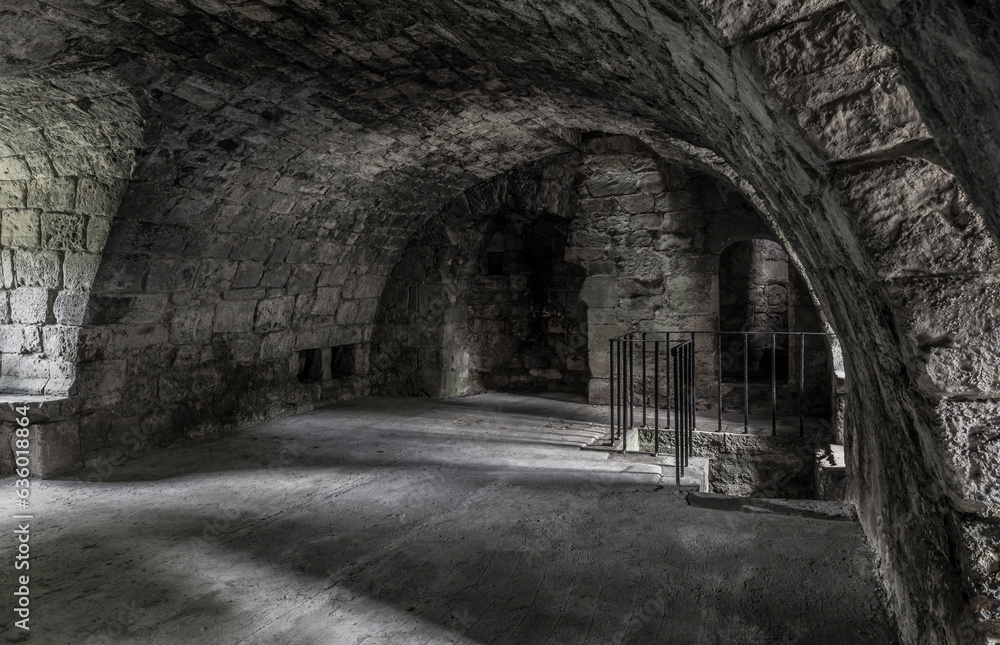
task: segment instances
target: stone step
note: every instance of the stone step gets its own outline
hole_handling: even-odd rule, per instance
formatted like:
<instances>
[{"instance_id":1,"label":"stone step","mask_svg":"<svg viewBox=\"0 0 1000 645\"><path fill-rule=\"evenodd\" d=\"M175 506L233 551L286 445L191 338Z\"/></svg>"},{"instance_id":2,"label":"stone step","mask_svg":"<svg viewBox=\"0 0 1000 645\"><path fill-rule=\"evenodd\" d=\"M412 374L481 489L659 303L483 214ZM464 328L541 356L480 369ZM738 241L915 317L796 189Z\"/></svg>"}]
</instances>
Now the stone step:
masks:
<instances>
[{"instance_id":1,"label":"stone step","mask_svg":"<svg viewBox=\"0 0 1000 645\"><path fill-rule=\"evenodd\" d=\"M842 445L831 444L828 450L821 450L817 452L815 466L815 484L817 496L820 500L835 501L843 501L845 497L846 481L846 469L844 459L844 449Z\"/></svg>"},{"instance_id":2,"label":"stone step","mask_svg":"<svg viewBox=\"0 0 1000 645\"><path fill-rule=\"evenodd\" d=\"M677 482L675 470L675 458L673 454L664 452L654 455L650 451L630 450L622 451L621 441L610 442L610 433L606 433L587 446L583 446L582 450L608 454L610 461L623 461L639 465L655 466L659 468L661 476L660 485L667 486L677 486ZM706 492L710 491L709 478L709 458L693 456L688 459L688 464L681 478L680 488Z\"/></svg>"}]
</instances>

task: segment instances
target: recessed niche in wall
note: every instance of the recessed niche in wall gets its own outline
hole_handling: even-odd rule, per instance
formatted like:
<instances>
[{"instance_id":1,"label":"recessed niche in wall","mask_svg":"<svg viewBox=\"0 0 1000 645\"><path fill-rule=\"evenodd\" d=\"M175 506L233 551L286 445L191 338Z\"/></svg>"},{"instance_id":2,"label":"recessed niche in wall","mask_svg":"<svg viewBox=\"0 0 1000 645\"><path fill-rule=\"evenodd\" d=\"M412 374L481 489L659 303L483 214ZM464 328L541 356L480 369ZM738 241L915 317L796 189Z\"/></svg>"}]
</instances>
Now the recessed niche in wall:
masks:
<instances>
[{"instance_id":1,"label":"recessed niche in wall","mask_svg":"<svg viewBox=\"0 0 1000 645\"><path fill-rule=\"evenodd\" d=\"M788 257L779 243L762 239L752 239L735 243L724 249L720 255L719 284L720 303L719 318L720 331L751 332L746 338L746 353L743 334L731 334L722 336L722 376L724 382L742 382L745 356L749 382L770 383L772 368L772 336L766 332L788 332ZM786 382L788 377L788 338L779 334L774 352L776 378L779 383Z\"/></svg>"},{"instance_id":2,"label":"recessed niche in wall","mask_svg":"<svg viewBox=\"0 0 1000 645\"><path fill-rule=\"evenodd\" d=\"M323 373L322 366L322 351L319 347L314 349L305 349L299 351L299 364L298 381L305 383L322 382Z\"/></svg>"},{"instance_id":3,"label":"recessed niche in wall","mask_svg":"<svg viewBox=\"0 0 1000 645\"><path fill-rule=\"evenodd\" d=\"M342 378L354 375L358 373L357 356L358 345L344 345L331 347L331 374L332 378Z\"/></svg>"},{"instance_id":4,"label":"recessed niche in wall","mask_svg":"<svg viewBox=\"0 0 1000 645\"><path fill-rule=\"evenodd\" d=\"M504 252L489 252L486 254L487 260L487 275L504 275Z\"/></svg>"}]
</instances>

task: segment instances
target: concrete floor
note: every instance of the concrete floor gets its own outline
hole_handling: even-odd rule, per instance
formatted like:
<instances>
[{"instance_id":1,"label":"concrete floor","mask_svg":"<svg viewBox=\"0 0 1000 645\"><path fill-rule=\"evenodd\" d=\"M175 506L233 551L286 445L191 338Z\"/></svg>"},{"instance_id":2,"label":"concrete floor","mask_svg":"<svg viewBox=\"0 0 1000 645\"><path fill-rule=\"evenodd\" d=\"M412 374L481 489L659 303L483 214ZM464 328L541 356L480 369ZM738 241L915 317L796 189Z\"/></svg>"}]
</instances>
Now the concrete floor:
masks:
<instances>
[{"instance_id":1,"label":"concrete floor","mask_svg":"<svg viewBox=\"0 0 1000 645\"><path fill-rule=\"evenodd\" d=\"M870 550L857 523L786 515L748 506L694 507L653 468L616 458L598 450L578 450L604 433L604 409L549 399L487 394L443 402L424 399L369 399L261 425L221 439L180 445L101 473L81 472L72 480L37 482L33 495L31 644L39 645L140 643L149 645L212 644L610 644L896 643L894 627L879 599ZM12 562L9 539L3 540L3 562ZM5 619L7 642L20 637Z\"/></svg>"}]
</instances>

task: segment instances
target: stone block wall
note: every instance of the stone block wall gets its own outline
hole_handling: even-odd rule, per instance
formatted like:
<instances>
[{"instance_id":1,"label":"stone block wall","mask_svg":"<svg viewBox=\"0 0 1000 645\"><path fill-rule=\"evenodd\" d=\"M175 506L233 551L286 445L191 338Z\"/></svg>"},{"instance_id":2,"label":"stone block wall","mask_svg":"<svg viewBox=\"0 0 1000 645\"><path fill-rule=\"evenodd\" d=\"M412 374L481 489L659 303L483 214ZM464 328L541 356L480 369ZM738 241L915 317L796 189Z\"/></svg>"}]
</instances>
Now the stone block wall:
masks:
<instances>
[{"instance_id":1,"label":"stone block wall","mask_svg":"<svg viewBox=\"0 0 1000 645\"><path fill-rule=\"evenodd\" d=\"M815 499L817 494L814 475L817 449L824 445L813 438L771 436L695 431L692 436L692 450L694 455L709 458L709 483L711 492L735 496L801 499ZM660 451L669 454L675 454L674 432L669 430L660 430ZM643 449L650 449L653 444L653 433L649 430L640 430L640 441Z\"/></svg>"},{"instance_id":2,"label":"stone block wall","mask_svg":"<svg viewBox=\"0 0 1000 645\"><path fill-rule=\"evenodd\" d=\"M501 228L490 237L480 258L479 274L474 277L468 299L471 386L488 390L587 392L588 379L586 307L579 297L585 274L580 267L564 260L568 223L565 218L543 214L499 213Z\"/></svg>"},{"instance_id":3,"label":"stone block wall","mask_svg":"<svg viewBox=\"0 0 1000 645\"><path fill-rule=\"evenodd\" d=\"M30 79L0 81L0 326L0 392L33 395L67 395L77 379L75 360L79 331L84 321L84 312L111 226L132 171L134 153L141 140L139 109L133 97L109 77L65 73L51 83ZM16 103L3 100L16 96Z\"/></svg>"}]
</instances>

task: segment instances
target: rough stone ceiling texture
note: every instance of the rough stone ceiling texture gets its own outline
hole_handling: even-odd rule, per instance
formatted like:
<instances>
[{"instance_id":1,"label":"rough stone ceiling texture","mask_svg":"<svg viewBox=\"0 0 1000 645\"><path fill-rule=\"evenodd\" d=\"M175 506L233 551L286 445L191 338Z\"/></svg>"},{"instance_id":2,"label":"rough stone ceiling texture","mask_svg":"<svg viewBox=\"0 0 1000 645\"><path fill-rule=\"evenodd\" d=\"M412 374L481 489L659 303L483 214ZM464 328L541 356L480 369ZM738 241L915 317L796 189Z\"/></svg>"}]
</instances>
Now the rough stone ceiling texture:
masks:
<instances>
[{"instance_id":1,"label":"rough stone ceiling texture","mask_svg":"<svg viewBox=\"0 0 1000 645\"><path fill-rule=\"evenodd\" d=\"M876 278L895 272L861 243L856 220L833 185L829 166L901 156L934 157L933 143L894 75L892 57L863 33L852 14L833 2L622 1L422 0L411 3L290 1L222 2L218 0L2 1L2 76L109 73L133 92L147 122L143 148L96 281L84 349L86 393L117 378L112 392L90 397L92 414L143 389L164 402L167 386L143 379L159 345L167 345L167 324L176 308L214 310L223 293L251 299L264 261L283 243L283 256L315 261L292 276L305 291L321 288L356 294L363 277L375 276L374 296L410 236L444 203L471 186L522 163L572 148L580 130L634 135L662 153L693 152L731 178L763 208L801 260L847 349L858 441L853 457L861 517L876 544L908 636L955 642L961 592L954 571L959 538L931 408L908 380L920 381L919 366L908 354L887 289ZM375 308L356 304L348 314L313 307L295 320L301 334L330 325L370 326ZM251 346L248 357L278 360L306 341L292 333L287 345ZM122 347L113 345L110 324L142 324ZM217 317L206 336L244 330ZM206 273L205 258L219 257L216 274ZM964 164L991 167L989 154ZM122 365L100 366L100 360L130 358ZM217 306L239 314L240 304L228 301ZM996 189L982 180L979 197ZM951 151L968 139L955 135Z\"/></svg>"},{"instance_id":2,"label":"rough stone ceiling texture","mask_svg":"<svg viewBox=\"0 0 1000 645\"><path fill-rule=\"evenodd\" d=\"M991 231L995 234L1000 230L1000 191L995 172L1000 156L1000 54L1000 7L991 2L942 2L938 0L879 0L871 3L852 0L852 5L871 31L898 53L900 61L899 68L938 145L948 158L955 172L983 210Z\"/></svg>"}]
</instances>

